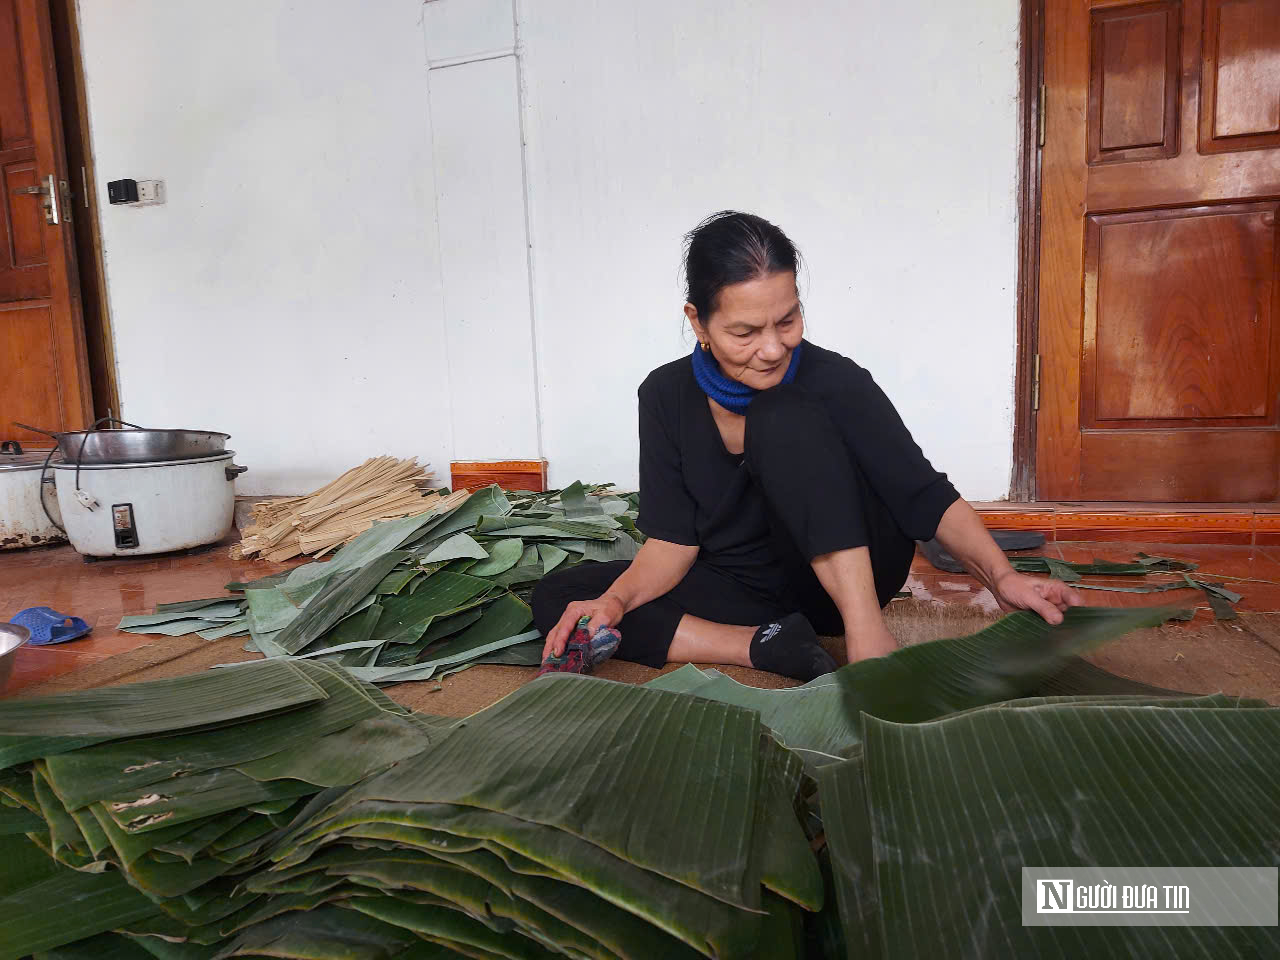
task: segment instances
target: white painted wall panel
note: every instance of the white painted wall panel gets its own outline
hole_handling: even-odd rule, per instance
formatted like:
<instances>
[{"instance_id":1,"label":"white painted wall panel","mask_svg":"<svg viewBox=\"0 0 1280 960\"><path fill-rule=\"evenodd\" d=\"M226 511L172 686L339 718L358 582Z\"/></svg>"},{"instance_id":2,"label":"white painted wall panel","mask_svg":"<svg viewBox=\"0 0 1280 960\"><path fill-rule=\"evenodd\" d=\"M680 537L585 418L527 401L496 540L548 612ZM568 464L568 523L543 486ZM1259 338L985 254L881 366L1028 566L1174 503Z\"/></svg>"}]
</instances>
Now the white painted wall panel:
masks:
<instances>
[{"instance_id":1,"label":"white painted wall panel","mask_svg":"<svg viewBox=\"0 0 1280 960\"><path fill-rule=\"evenodd\" d=\"M246 492L300 491L372 453L421 454L443 469L452 458L548 457L553 478L636 482L635 388L649 369L688 350L678 273L682 232L720 207L751 209L779 222L798 242L810 265L802 279L812 339L856 358L878 377L929 454L971 498L996 498L1008 490L1015 325L1016 0L904 9L870 2L655 0L642 4L517 0L525 82L526 171L522 171L516 64L511 57L427 71L427 60L482 55L511 44L511 0L225 1L214 5L134 0L80 0L98 185L119 177L166 179L169 204L145 210L103 206L102 224L125 415L144 423L225 428L251 470L239 483ZM533 237L534 293L529 303L526 233Z\"/></svg>"},{"instance_id":2,"label":"white painted wall panel","mask_svg":"<svg viewBox=\"0 0 1280 960\"><path fill-rule=\"evenodd\" d=\"M453 399L453 459L536 458L539 454L537 398L535 382L515 57L507 57L430 70L431 103L446 326Z\"/></svg>"},{"instance_id":3,"label":"white painted wall panel","mask_svg":"<svg viewBox=\"0 0 1280 960\"><path fill-rule=\"evenodd\" d=\"M444 353L421 0L382 0L371 5L340 0L220 0L216 3L174 3L169 0L81 0L82 36L110 302L125 417L145 425L225 429L249 472L237 481L240 492L299 492L318 485L368 456L385 453L428 459L447 480L450 448L448 374ZM106 205L106 181L123 177L165 179L168 204L141 209Z\"/></svg>"},{"instance_id":4,"label":"white painted wall panel","mask_svg":"<svg viewBox=\"0 0 1280 960\"><path fill-rule=\"evenodd\" d=\"M747 0L729 6L709 0L658 0L636 5L539 0L518 4L528 90L527 129L545 450L555 485L579 478L636 483L635 389L648 370L689 350L678 277L682 234L710 212L729 207L758 212L783 226L809 262L802 281L810 338L867 366L893 399L924 449L970 499L998 498L1007 494L1011 459L1013 365L1015 342L1017 0L907 7L840 0L813 0L800 4Z\"/></svg>"},{"instance_id":5,"label":"white painted wall panel","mask_svg":"<svg viewBox=\"0 0 1280 960\"><path fill-rule=\"evenodd\" d=\"M497 52L511 52L514 44L514 22L512 0L427 0L423 8L423 16L429 62L434 63L490 54Z\"/></svg>"}]
</instances>

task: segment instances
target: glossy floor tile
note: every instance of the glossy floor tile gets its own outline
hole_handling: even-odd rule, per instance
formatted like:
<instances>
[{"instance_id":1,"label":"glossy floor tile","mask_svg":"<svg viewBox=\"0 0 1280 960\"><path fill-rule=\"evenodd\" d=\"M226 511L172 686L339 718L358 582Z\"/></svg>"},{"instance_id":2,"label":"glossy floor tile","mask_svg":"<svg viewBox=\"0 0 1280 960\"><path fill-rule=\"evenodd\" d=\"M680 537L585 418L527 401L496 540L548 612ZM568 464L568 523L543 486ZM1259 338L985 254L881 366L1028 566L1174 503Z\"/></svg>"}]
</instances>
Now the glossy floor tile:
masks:
<instances>
[{"instance_id":1,"label":"glossy floor tile","mask_svg":"<svg viewBox=\"0 0 1280 960\"><path fill-rule=\"evenodd\" d=\"M1039 551L1027 551L1082 564L1098 559L1114 562L1130 562L1140 553L1191 562L1199 566L1193 576L1212 582L1220 582L1242 596L1238 609L1255 612L1280 612L1280 548L1215 544L1175 544L1107 541L1093 542L1049 542ZM908 585L917 597L943 603L994 605L994 599L970 576L937 571L918 550ZM1213 619L1202 591L1194 588L1156 593L1136 593L1088 589L1080 591L1089 606L1172 606L1197 609L1197 619ZM1154 573L1144 577L1084 576L1083 583L1120 587L1181 581L1178 574Z\"/></svg>"},{"instance_id":2,"label":"glossy floor tile","mask_svg":"<svg viewBox=\"0 0 1280 960\"><path fill-rule=\"evenodd\" d=\"M155 604L224 595L227 582L266 576L291 566L250 560L231 561L226 552L234 537L224 543L181 555L116 559L88 562L68 546L0 552L0 620L6 621L26 607L47 606L61 613L81 617L93 627L90 635L68 643L41 647L26 646L18 652L8 692L62 675L79 667L165 638L155 636L121 633L114 629L123 615L153 612Z\"/></svg>"},{"instance_id":3,"label":"glossy floor tile","mask_svg":"<svg viewBox=\"0 0 1280 960\"><path fill-rule=\"evenodd\" d=\"M151 612L158 603L224 595L226 582L263 577L293 565L228 559L228 542L186 555L86 562L68 546L0 552L0 620L7 620L24 607L44 605L86 619L93 627L91 635L64 645L22 648L17 655L9 691L32 686L119 654L169 638L119 633L115 627L123 615ZM1198 563L1197 575L1223 583L1242 595L1238 609L1253 612L1280 612L1280 546L1199 545L1105 541L1047 543L1038 553L1067 560L1131 560L1139 551ZM992 595L971 576L938 571L918 552L906 587L917 600L993 613L999 610ZM1191 589L1152 594L1133 594L1094 590L1082 591L1088 604L1098 606L1165 605L1196 609L1196 623L1212 623L1212 615L1201 591ZM1123 586L1143 582L1140 578L1085 578L1088 583ZM1177 576L1156 573L1145 582L1170 582Z\"/></svg>"}]
</instances>

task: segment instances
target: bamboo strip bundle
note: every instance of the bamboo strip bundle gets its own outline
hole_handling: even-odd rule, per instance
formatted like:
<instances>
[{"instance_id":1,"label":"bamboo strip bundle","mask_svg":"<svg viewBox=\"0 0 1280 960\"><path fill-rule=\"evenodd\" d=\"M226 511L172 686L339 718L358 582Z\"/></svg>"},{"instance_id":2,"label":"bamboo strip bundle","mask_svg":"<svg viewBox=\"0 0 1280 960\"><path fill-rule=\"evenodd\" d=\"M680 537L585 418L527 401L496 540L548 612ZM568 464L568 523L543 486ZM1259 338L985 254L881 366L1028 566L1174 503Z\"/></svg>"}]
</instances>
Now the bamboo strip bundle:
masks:
<instances>
[{"instance_id":1,"label":"bamboo strip bundle","mask_svg":"<svg viewBox=\"0 0 1280 960\"><path fill-rule=\"evenodd\" d=\"M273 561L283 561L302 554L319 555L345 543L370 527L373 523L421 513L440 507L446 499L431 488L432 476L416 459L401 460L390 456L380 456L368 460L308 495L266 501L255 504L252 509L252 523L244 529L242 541L231 548L232 559L256 556Z\"/></svg>"}]
</instances>

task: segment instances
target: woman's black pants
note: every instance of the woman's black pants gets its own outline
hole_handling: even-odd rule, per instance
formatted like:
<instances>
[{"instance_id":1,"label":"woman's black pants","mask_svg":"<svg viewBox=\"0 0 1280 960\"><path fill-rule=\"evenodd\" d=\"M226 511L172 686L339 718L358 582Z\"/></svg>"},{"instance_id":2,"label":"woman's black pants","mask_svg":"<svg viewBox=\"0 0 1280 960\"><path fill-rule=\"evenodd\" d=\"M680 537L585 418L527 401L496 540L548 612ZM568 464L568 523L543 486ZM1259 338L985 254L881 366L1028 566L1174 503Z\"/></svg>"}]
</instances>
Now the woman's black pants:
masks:
<instances>
[{"instance_id":1,"label":"woman's black pants","mask_svg":"<svg viewBox=\"0 0 1280 960\"><path fill-rule=\"evenodd\" d=\"M796 388L784 385L757 395L747 410L745 454L747 466L769 505L773 520L773 538L790 587L780 596L762 596L700 558L672 591L628 613L618 625L623 639L616 656L658 668L663 665L680 619L686 614L717 623L753 626L771 622L793 612L803 612L821 635L843 634L842 617L809 565L814 557L853 547L868 546L878 599L882 607L900 590L909 573L915 547L867 484L825 408ZM629 560L605 563L584 563L547 576L535 588L532 599L535 625L545 635L556 625L570 602L594 599L605 593L629 565Z\"/></svg>"}]
</instances>

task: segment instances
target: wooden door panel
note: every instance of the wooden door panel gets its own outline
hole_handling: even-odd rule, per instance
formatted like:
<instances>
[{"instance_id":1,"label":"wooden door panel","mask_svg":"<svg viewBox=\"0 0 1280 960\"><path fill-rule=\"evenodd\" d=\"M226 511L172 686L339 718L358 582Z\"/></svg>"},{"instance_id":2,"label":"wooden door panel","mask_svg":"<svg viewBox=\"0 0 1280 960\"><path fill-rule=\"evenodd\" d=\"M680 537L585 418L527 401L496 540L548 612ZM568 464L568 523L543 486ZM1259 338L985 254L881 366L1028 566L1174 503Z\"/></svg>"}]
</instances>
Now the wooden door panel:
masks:
<instances>
[{"instance_id":1,"label":"wooden door panel","mask_svg":"<svg viewBox=\"0 0 1280 960\"><path fill-rule=\"evenodd\" d=\"M0 84L0 149L8 150L17 147L31 145L31 125L15 8L11 2L0 3L0 76L6 81Z\"/></svg>"},{"instance_id":2,"label":"wooden door panel","mask_svg":"<svg viewBox=\"0 0 1280 960\"><path fill-rule=\"evenodd\" d=\"M1084 427L1137 428L1172 426L1262 426L1276 422L1274 360L1271 350L1276 292L1276 216L1280 203L1267 203L1090 217L1086 229L1084 350L1081 422Z\"/></svg>"},{"instance_id":3,"label":"wooden door panel","mask_svg":"<svg viewBox=\"0 0 1280 960\"><path fill-rule=\"evenodd\" d=\"M1097 433L1085 430L1082 445L1082 485L1089 500L1127 500L1217 502L1271 501L1280 495L1276 464L1280 461L1280 433L1268 430L1241 431L1237 430L1150 431L1112 431Z\"/></svg>"},{"instance_id":4,"label":"wooden door panel","mask_svg":"<svg viewBox=\"0 0 1280 960\"><path fill-rule=\"evenodd\" d=\"M33 161L18 161L3 166L3 182L9 229L9 265L16 267L45 266L47 262L42 229L43 209L38 196L18 193L20 189L38 187L40 181ZM39 296L48 295L47 283L42 293L33 294Z\"/></svg>"},{"instance_id":5,"label":"wooden door panel","mask_svg":"<svg viewBox=\"0 0 1280 960\"><path fill-rule=\"evenodd\" d=\"M1042 182L1039 324L1042 373L1037 437L1037 495L1045 499L1248 501L1280 498L1280 184L1280 0L1045 0L1045 69L1047 87Z\"/></svg>"},{"instance_id":6,"label":"wooden door panel","mask_svg":"<svg viewBox=\"0 0 1280 960\"><path fill-rule=\"evenodd\" d=\"M1206 0L1204 18L1200 147L1203 152L1219 152L1280 146L1280 4L1272 0Z\"/></svg>"},{"instance_id":7,"label":"wooden door panel","mask_svg":"<svg viewBox=\"0 0 1280 960\"><path fill-rule=\"evenodd\" d=\"M1168 0L1156 3L1141 3L1093 10L1091 26L1091 73L1089 99L1089 157L1091 164L1172 156L1177 153L1179 52L1178 3Z\"/></svg>"},{"instance_id":8,"label":"wooden door panel","mask_svg":"<svg viewBox=\"0 0 1280 960\"><path fill-rule=\"evenodd\" d=\"M86 349L74 264L74 239L63 192L58 201L63 211L58 224L48 224L41 195L14 191L47 186L51 176L57 190L67 177L47 0L0 0L0 204L5 240L0 246L0 381L0 440L17 439L37 447L49 444L48 439L14 427L15 420L57 430L81 429L92 420Z\"/></svg>"},{"instance_id":9,"label":"wooden door panel","mask_svg":"<svg viewBox=\"0 0 1280 960\"><path fill-rule=\"evenodd\" d=\"M9 365L0 379L0 408L5 419L46 426L51 414L62 411L62 399L59 392L57 371L54 359L57 345L51 306L35 305L0 310L0 356L22 359ZM48 440L40 435L14 428L7 423L6 435L11 434L25 444Z\"/></svg>"},{"instance_id":10,"label":"wooden door panel","mask_svg":"<svg viewBox=\"0 0 1280 960\"><path fill-rule=\"evenodd\" d=\"M1174 159L1126 164L1104 164L1090 168L1085 199L1090 211L1116 211L1230 201L1252 196L1280 196L1280 164L1274 155L1264 150L1208 154L1189 148Z\"/></svg>"}]
</instances>

